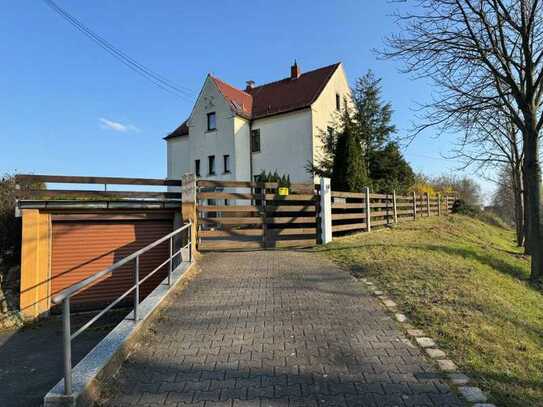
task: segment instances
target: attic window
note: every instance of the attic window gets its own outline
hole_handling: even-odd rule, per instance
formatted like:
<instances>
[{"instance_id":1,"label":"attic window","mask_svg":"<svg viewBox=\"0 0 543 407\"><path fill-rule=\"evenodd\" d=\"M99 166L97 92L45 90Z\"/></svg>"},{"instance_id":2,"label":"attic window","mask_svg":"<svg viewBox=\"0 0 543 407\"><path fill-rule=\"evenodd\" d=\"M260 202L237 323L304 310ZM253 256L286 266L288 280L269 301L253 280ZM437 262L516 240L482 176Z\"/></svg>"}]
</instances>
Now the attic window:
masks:
<instances>
[{"instance_id":1,"label":"attic window","mask_svg":"<svg viewBox=\"0 0 543 407\"><path fill-rule=\"evenodd\" d=\"M337 92L336 94L336 110L339 111L340 109L340 96Z\"/></svg>"},{"instance_id":2,"label":"attic window","mask_svg":"<svg viewBox=\"0 0 543 407\"><path fill-rule=\"evenodd\" d=\"M217 129L216 124L216 114L215 112L211 112L207 114L207 129L208 131L212 131Z\"/></svg>"}]
</instances>

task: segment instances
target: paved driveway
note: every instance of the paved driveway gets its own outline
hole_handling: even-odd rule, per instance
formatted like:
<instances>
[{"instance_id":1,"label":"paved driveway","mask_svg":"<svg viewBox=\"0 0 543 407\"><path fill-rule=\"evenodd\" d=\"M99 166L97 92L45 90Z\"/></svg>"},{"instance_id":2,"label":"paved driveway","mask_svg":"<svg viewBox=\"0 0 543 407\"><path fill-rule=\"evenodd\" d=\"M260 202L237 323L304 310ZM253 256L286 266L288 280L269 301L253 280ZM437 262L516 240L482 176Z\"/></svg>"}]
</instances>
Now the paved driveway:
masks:
<instances>
[{"instance_id":1,"label":"paved driveway","mask_svg":"<svg viewBox=\"0 0 543 407\"><path fill-rule=\"evenodd\" d=\"M202 270L184 291L171 293L169 307L158 316L138 348L124 364L117 375L104 385L107 394L101 404L116 406L156 406L160 405L199 406L438 406L463 405L441 380L440 376L424 358L419 350L409 343L380 305L362 286L347 273L317 254L300 251L263 251L247 253L214 253L205 255L201 264Z\"/></svg>"},{"instance_id":2,"label":"paved driveway","mask_svg":"<svg viewBox=\"0 0 543 407\"><path fill-rule=\"evenodd\" d=\"M34 407L42 405L43 397L63 376L62 333L62 320L56 316L20 329L0 332L0 407ZM115 325L119 323L128 311L119 310L111 313L98 321L95 325L73 341L72 356L74 364L78 363ZM90 319L93 314L81 314L72 317L72 326L74 330Z\"/></svg>"}]
</instances>

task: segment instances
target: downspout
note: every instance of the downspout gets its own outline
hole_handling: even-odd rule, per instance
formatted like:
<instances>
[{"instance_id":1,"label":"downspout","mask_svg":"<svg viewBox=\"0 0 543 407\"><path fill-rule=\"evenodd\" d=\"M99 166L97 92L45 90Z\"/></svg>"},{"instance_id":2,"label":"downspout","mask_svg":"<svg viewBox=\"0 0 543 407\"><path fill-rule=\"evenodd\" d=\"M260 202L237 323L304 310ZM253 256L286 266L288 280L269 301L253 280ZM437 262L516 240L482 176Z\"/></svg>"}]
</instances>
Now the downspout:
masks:
<instances>
[{"instance_id":1,"label":"downspout","mask_svg":"<svg viewBox=\"0 0 543 407\"><path fill-rule=\"evenodd\" d=\"M253 182L253 164L252 145L252 120L249 120L249 163L250 171L249 182Z\"/></svg>"}]
</instances>

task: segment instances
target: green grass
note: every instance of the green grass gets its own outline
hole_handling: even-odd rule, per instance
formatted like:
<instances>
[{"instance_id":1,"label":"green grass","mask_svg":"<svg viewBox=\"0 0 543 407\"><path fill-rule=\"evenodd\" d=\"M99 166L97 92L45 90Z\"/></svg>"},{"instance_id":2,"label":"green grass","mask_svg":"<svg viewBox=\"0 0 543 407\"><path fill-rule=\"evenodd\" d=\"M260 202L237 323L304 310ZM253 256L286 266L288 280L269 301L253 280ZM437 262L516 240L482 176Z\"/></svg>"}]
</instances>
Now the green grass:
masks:
<instances>
[{"instance_id":1,"label":"green grass","mask_svg":"<svg viewBox=\"0 0 543 407\"><path fill-rule=\"evenodd\" d=\"M452 215L403 223L394 228L337 239L320 250L339 264L349 269L358 277L368 277L395 300L416 326L424 329L477 384L491 395L491 401L502 406L543 406L543 294L528 284L529 261L515 245L513 232L509 229L464 216Z\"/></svg>"}]
</instances>

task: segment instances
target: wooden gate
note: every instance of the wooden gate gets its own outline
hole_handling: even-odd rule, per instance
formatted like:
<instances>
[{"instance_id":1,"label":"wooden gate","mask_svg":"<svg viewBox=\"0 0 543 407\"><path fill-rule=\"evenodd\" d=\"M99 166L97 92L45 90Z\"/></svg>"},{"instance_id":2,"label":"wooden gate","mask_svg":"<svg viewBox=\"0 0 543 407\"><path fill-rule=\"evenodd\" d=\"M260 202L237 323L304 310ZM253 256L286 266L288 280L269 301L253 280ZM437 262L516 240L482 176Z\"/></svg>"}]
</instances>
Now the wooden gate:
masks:
<instances>
[{"instance_id":1,"label":"wooden gate","mask_svg":"<svg viewBox=\"0 0 543 407\"><path fill-rule=\"evenodd\" d=\"M197 184L198 250L257 249L283 247L306 247L316 244L319 233L319 186L311 184L292 184L287 195L279 195L278 183L253 183L249 182L198 180Z\"/></svg>"}]
</instances>

